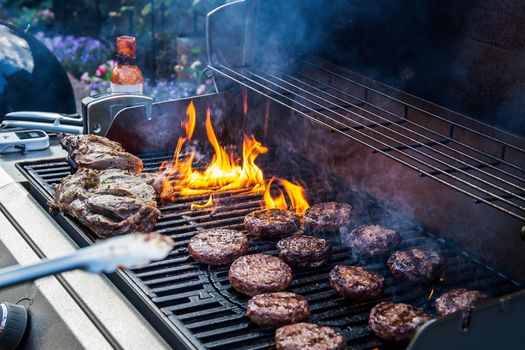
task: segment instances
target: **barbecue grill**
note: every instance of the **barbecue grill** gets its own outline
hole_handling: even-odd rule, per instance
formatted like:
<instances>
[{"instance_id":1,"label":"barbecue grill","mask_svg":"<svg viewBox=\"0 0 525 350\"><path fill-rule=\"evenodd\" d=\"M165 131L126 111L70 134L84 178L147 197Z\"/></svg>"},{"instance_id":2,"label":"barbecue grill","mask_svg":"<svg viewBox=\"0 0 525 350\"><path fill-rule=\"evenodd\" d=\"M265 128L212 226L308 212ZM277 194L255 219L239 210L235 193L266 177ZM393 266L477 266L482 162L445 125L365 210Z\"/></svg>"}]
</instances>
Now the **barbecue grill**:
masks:
<instances>
[{"instance_id":1,"label":"barbecue grill","mask_svg":"<svg viewBox=\"0 0 525 350\"><path fill-rule=\"evenodd\" d=\"M207 195L185 198L161 207L163 215L155 228L157 232L168 235L176 240L175 250L165 260L151 264L145 268L124 272L136 285L127 287L129 294L133 293L146 304L147 298L158 309L148 315L157 327L169 329L171 323L184 329L186 339L171 338L172 344L217 349L265 349L273 344L274 331L262 329L249 322L245 314L248 298L234 291L227 278L228 267L207 267L194 262L187 254L186 247L191 237L199 230L218 227L243 230L243 216L260 207L260 194L237 191L219 193L214 196L219 205L216 209L190 210L191 204L200 204L206 201ZM446 262L445 279L433 285L417 288L401 283L396 283L382 262L367 263L366 268L388 276L386 293L381 299L413 303L432 313L433 302L443 289L458 287L476 288L487 291L494 295L502 295L521 289L521 283L508 277L479 258L436 236L427 229L412 222L408 219L400 219L399 214L370 198L363 198L361 194L354 193L337 179L321 180L315 173L316 167L301 159L293 159L294 163L300 164L305 179L309 179L307 188L322 187L326 191L317 200L337 199L364 205L356 208L357 213L368 218L361 224L368 224L380 222L399 230L403 238L403 247L437 248L442 253ZM353 303L339 297L328 285L328 271L337 264L359 265L360 261L352 256L350 249L336 241L333 257L327 267L304 271L295 271L291 290L305 296L311 304L310 320L342 329L352 347L367 349L385 345L367 330L368 312L377 301ZM70 166L62 160L22 163L20 169L26 172L37 197L44 203L50 198L53 184L58 182L71 172ZM82 245L92 244L95 238L71 219L59 215L56 220ZM276 255L275 242L257 240L251 244L250 253L259 252ZM169 159L170 155L151 155L142 157L145 164L145 171L154 172L159 168L162 160ZM285 170L274 169L270 163L265 170L283 176L288 174ZM112 276L118 282L119 276Z\"/></svg>"},{"instance_id":2,"label":"barbecue grill","mask_svg":"<svg viewBox=\"0 0 525 350\"><path fill-rule=\"evenodd\" d=\"M258 160L265 174L294 179L305 186L310 203L333 200L351 203L356 209L357 224L378 224L397 229L403 238L402 248L417 247L436 249L444 256L445 268L442 278L429 285L411 286L393 278L383 261L359 261L345 244L345 233L327 236L334 242L334 255L327 267L293 271L294 280L289 290L304 295L311 305L310 321L335 328L347 337L349 347L358 349L403 348L408 344L385 343L371 333L367 326L369 311L378 301L352 302L341 298L328 286L328 271L337 264L359 265L385 276L387 288L380 300L392 300L417 306L434 316L433 303L444 291L461 287L479 289L495 299L473 310L468 319L453 315L432 321L420 330L409 346L414 349L516 346L525 340L519 330L525 306L522 281L525 277L525 257L522 253L525 233L525 139L401 91L312 54L316 39L302 44L304 37L296 38L290 28L309 28L308 33L320 32L317 24L304 21L304 11L317 2L277 6L278 2L237 1L219 8L209 14L207 24L209 72L220 92L193 99L199 118L194 138L195 146L205 158L211 154L206 146L203 124L206 106L211 106L213 122L221 142L238 146L243 134L253 134L271 149ZM245 316L248 298L236 292L228 282L228 268L203 266L192 260L185 251L190 238L203 229L218 228L243 229L243 216L261 206L261 195L242 189L214 193L215 207L190 211L191 204L203 204L209 196L179 197L172 203L163 203L160 207L163 215L154 229L175 239L176 247L166 259L135 270L123 270L109 276L112 281L172 347L219 349L266 349L274 345L274 331L258 327ZM183 134L179 126L189 99L154 103L150 118L141 107L126 108L116 115L107 136L122 143L127 150L141 156L147 172L156 172L163 161L171 159L177 138ZM62 158L18 162L17 167L26 179L30 193L45 207L52 193L52 187L71 172L70 165ZM57 214L54 219L80 247L92 244L96 238L75 221ZM275 241L251 240L250 251L276 255ZM278 20L287 18L284 9L301 9L288 24ZM274 17L273 30L263 24Z\"/></svg>"}]
</instances>

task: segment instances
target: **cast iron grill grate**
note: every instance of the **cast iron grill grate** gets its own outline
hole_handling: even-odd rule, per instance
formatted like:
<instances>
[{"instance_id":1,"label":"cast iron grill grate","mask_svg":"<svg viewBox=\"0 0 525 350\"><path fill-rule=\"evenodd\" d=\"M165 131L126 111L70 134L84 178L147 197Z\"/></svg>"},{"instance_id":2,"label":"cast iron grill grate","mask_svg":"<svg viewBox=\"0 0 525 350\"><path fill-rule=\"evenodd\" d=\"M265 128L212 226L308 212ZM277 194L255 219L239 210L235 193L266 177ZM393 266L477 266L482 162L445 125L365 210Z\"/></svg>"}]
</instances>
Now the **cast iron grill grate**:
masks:
<instances>
[{"instance_id":1,"label":"cast iron grill grate","mask_svg":"<svg viewBox=\"0 0 525 350\"><path fill-rule=\"evenodd\" d=\"M235 292L228 282L226 267L207 267L194 262L187 254L186 247L191 237L200 230L216 227L242 229L244 215L260 207L260 195L238 191L218 193L214 198L220 204L214 209L189 210L192 203L205 203L207 195L179 199L174 203L161 206L163 216L156 225L156 230L173 238L176 243L175 248L166 259L151 264L143 268L125 272L147 297L148 301L168 318L148 319L156 326L163 322L171 322L197 347L212 349L266 349L273 346L274 331L257 327L245 317L245 306L249 298ZM433 316L433 303L443 290L459 287L480 289L494 296L506 294L519 289L521 284L498 272L483 262L442 239L427 232L417 225L401 220L395 220L393 227L399 230L403 238L402 247L432 247L440 250L446 263L444 280L433 285L416 287L395 281L383 262L369 262L365 264L353 258L350 249L339 243L334 243L334 254L328 266L302 271L294 270L294 279L290 290L306 297L311 305L310 321L324 325L335 327L345 335L351 348L360 349L369 349L386 346L367 329L368 312L379 301L365 302L351 302L338 297L328 284L328 274L331 268L337 264L360 265L384 275L387 287L381 300L392 300L409 303L423 308ZM20 167L45 202L50 197L52 186L70 173L70 167L64 160L25 162ZM250 253L261 252L276 255L275 242L251 241ZM155 171L168 155L144 156L145 171ZM88 242L76 242L81 246L94 241L94 237L74 222L69 221L75 231L83 232ZM384 212L384 209L375 210L380 204L371 200L361 201L372 208L356 208L357 211ZM304 177L315 180L317 174L314 167L302 167ZM336 198L336 192L323 191L324 201ZM56 219L64 227L64 222L59 214ZM387 343L387 347L405 347Z\"/></svg>"}]
</instances>

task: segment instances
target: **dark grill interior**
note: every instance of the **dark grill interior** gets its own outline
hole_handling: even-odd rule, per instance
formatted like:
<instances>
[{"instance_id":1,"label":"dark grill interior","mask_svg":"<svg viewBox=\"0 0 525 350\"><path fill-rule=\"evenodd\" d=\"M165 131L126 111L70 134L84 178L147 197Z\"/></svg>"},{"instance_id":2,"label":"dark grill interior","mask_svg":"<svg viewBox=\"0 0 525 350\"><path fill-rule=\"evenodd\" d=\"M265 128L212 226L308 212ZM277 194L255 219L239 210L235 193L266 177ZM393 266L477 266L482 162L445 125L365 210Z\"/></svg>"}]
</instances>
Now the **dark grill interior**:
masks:
<instances>
[{"instance_id":1,"label":"dark grill interior","mask_svg":"<svg viewBox=\"0 0 525 350\"><path fill-rule=\"evenodd\" d=\"M157 310L166 316L197 347L213 349L266 349L273 345L274 330L260 328L248 321L244 309L249 298L235 292L228 282L226 267L212 268L195 263L187 254L186 247L191 237L200 230L215 227L224 227L241 229L244 215L260 207L260 195L239 191L217 193L214 197L220 205L214 209L189 210L191 203L205 203L207 195L189 198L179 198L175 203L161 206L163 216L155 227L158 232L171 236L176 242L175 249L166 259L126 273L147 296ZM403 238L402 248L416 246L440 249L446 263L443 280L432 285L416 287L394 280L383 262L369 262L365 264L353 258L350 249L339 242L339 237L330 237L334 242L334 254L328 266L304 271L294 270L294 279L291 290L306 297L311 306L310 322L335 327L345 335L351 348L364 349L379 347L404 347L405 345L384 344L367 329L368 311L379 301L363 302L352 302L338 297L328 284L328 271L337 264L360 265L384 275L387 287L381 300L392 300L409 303L423 308L434 316L433 302L443 291L456 287L474 288L482 290L495 297L519 289L521 284L495 270L476 257L401 217L397 213L368 197L351 191L335 178L321 179L313 165L304 163L301 167L301 181L305 181L310 202L325 200L346 200L354 206L358 217L367 217L360 223L384 224L399 230ZM70 173L70 167L64 160L27 162L18 167L28 177L31 191L44 203L49 198L53 185ZM95 238L75 223L57 215L56 219L67 232L81 232L87 241L76 241L80 246L91 243ZM276 255L275 242L252 240L250 252L263 252ZM161 155L144 157L145 171L152 172L158 169L161 161L170 157ZM262 166L267 175L289 176L273 164ZM161 317L144 315L157 327L167 320ZM166 337L175 347L174 337Z\"/></svg>"}]
</instances>

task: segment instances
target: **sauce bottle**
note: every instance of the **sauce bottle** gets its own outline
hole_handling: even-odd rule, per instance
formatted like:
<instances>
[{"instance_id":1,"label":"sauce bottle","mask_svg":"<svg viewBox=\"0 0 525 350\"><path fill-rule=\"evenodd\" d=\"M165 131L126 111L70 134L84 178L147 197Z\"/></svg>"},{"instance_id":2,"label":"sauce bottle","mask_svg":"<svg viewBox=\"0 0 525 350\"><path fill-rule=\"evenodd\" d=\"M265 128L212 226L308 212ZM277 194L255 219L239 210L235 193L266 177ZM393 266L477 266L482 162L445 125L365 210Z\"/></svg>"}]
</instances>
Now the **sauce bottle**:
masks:
<instances>
[{"instance_id":1,"label":"sauce bottle","mask_svg":"<svg viewBox=\"0 0 525 350\"><path fill-rule=\"evenodd\" d=\"M110 88L112 93L119 93L142 94L143 90L143 76L141 71L136 64L136 41L135 37L129 36L121 36L116 39L116 59L117 63L111 75L111 86Z\"/></svg>"}]
</instances>

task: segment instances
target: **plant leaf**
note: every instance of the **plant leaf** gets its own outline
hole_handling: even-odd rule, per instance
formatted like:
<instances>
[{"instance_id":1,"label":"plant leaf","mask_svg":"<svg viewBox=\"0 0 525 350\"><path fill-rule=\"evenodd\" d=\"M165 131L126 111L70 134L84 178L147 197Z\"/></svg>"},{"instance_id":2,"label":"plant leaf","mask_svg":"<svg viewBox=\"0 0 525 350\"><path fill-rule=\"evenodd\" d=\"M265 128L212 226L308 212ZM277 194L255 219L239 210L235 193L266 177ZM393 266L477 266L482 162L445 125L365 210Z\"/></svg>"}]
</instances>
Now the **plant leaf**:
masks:
<instances>
[{"instance_id":1,"label":"plant leaf","mask_svg":"<svg viewBox=\"0 0 525 350\"><path fill-rule=\"evenodd\" d=\"M150 13L152 9L151 2L150 2L146 4L141 11L141 15L145 16L149 14Z\"/></svg>"}]
</instances>

